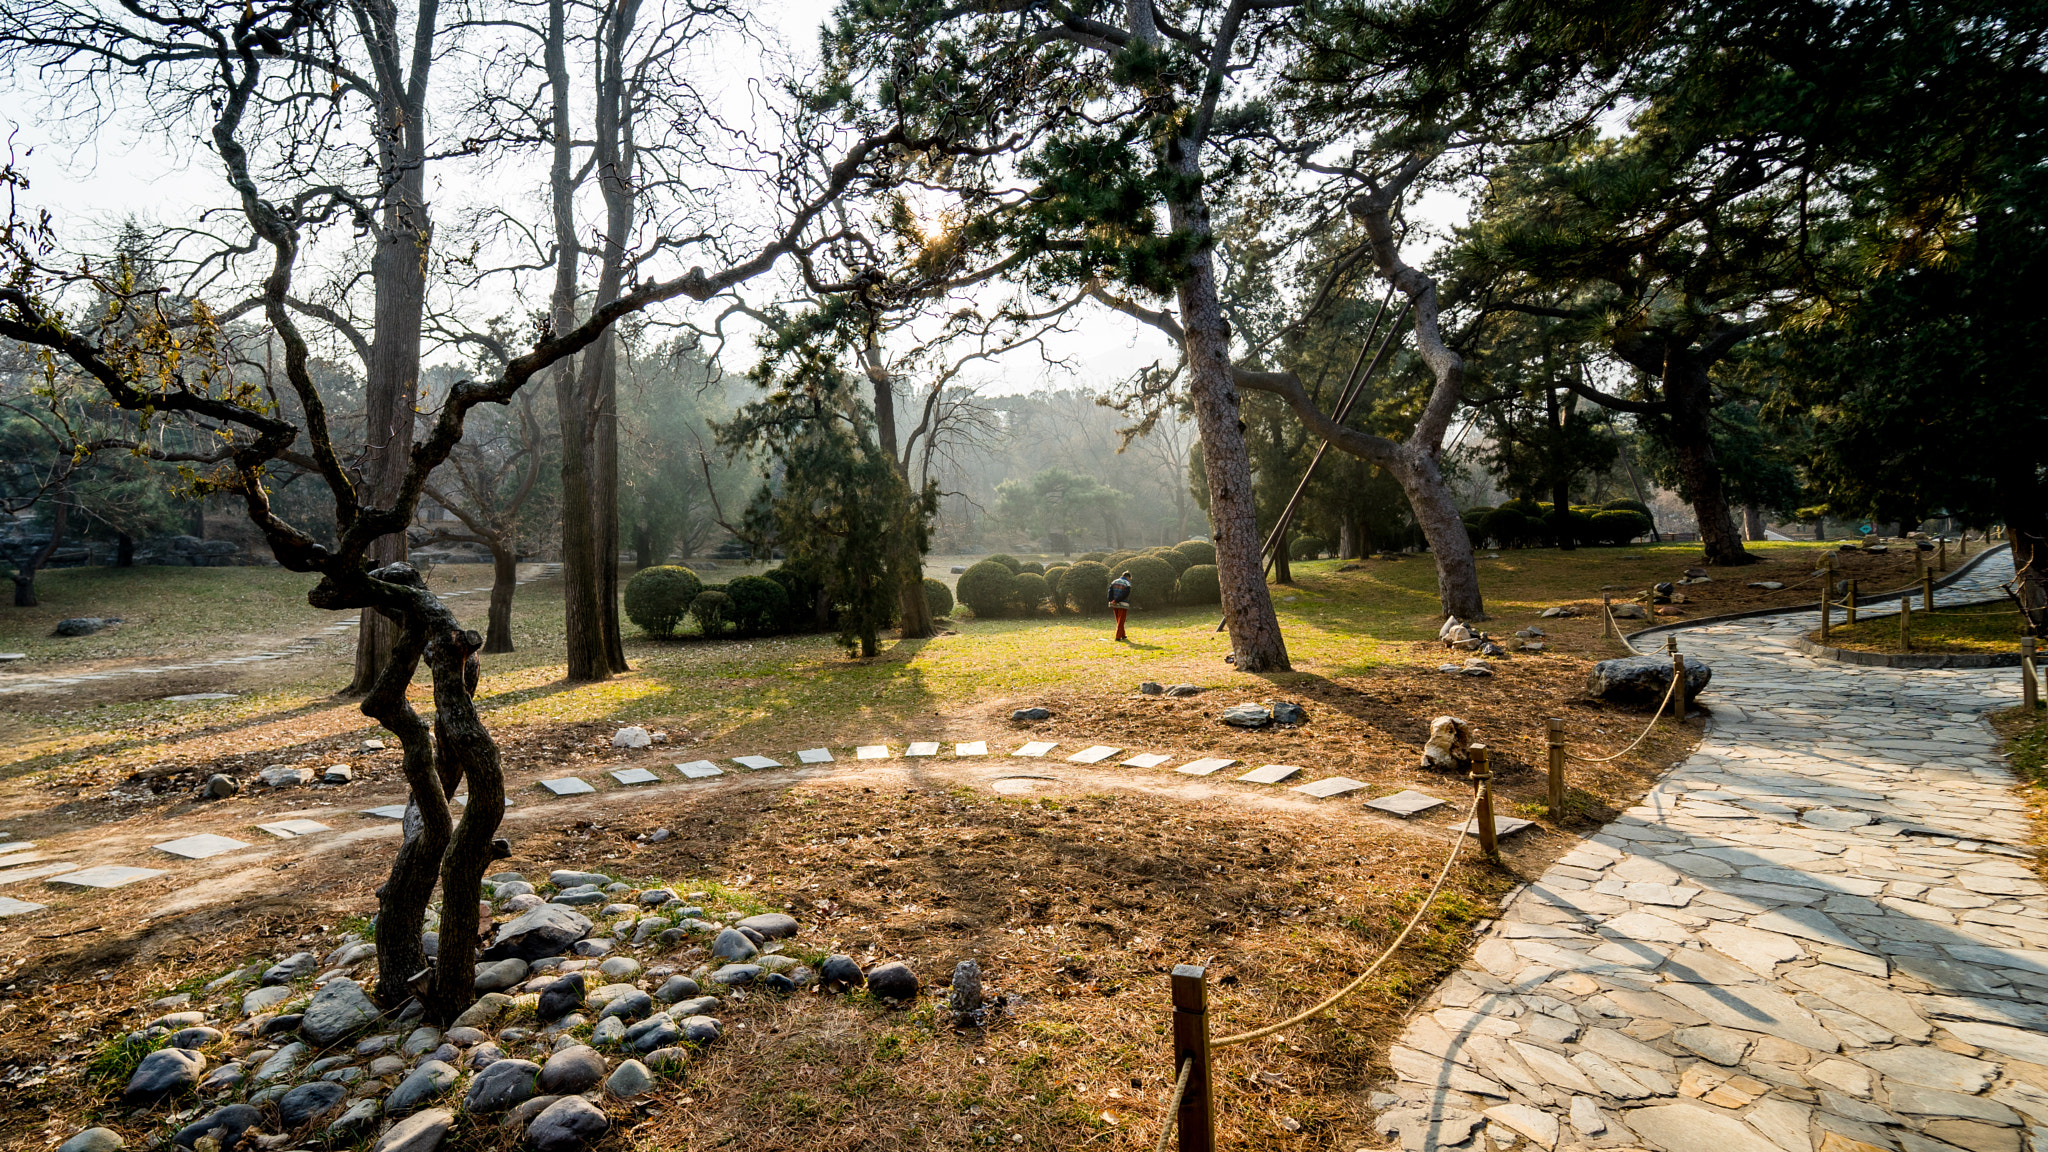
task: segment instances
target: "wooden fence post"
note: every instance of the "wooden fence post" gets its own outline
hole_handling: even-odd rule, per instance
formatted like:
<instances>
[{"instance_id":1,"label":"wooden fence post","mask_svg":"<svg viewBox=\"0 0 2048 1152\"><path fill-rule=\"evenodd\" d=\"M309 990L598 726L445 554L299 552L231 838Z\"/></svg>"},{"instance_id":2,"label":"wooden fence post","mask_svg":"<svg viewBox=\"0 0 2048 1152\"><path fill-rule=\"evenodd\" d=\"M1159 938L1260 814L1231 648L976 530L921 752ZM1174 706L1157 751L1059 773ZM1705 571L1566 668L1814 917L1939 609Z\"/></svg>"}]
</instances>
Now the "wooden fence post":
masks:
<instances>
[{"instance_id":1,"label":"wooden fence post","mask_svg":"<svg viewBox=\"0 0 2048 1152\"><path fill-rule=\"evenodd\" d=\"M1901 653L1911 652L1911 615L1912 611L1910 595L1902 595L1900 601L1899 624L1899 649Z\"/></svg>"},{"instance_id":2,"label":"wooden fence post","mask_svg":"<svg viewBox=\"0 0 2048 1152\"><path fill-rule=\"evenodd\" d=\"M2021 669L2023 681L2023 706L2030 712L2039 706L2039 690L2036 679L2037 671L2036 655L2037 641L2035 637L2024 637L2020 639Z\"/></svg>"},{"instance_id":3,"label":"wooden fence post","mask_svg":"<svg viewBox=\"0 0 2048 1152\"><path fill-rule=\"evenodd\" d=\"M1211 1077L1205 968L1186 964L1174 967L1171 978L1172 989L1175 1063L1169 1083L1177 1083L1183 1063L1194 1062L1177 1114L1179 1152L1214 1152L1213 1094Z\"/></svg>"},{"instance_id":4,"label":"wooden fence post","mask_svg":"<svg viewBox=\"0 0 2048 1152\"><path fill-rule=\"evenodd\" d=\"M1603 622L1602 639L1613 638L1615 633L1611 611L1610 593L1602 591L1603 610L1602 614Z\"/></svg>"},{"instance_id":5,"label":"wooden fence post","mask_svg":"<svg viewBox=\"0 0 2048 1152\"><path fill-rule=\"evenodd\" d=\"M1684 658L1678 650L1675 636L1667 635L1667 650L1671 655L1673 667L1674 685L1672 692L1674 707L1674 718L1681 724L1686 717L1688 708L1688 686L1686 680Z\"/></svg>"},{"instance_id":6,"label":"wooden fence post","mask_svg":"<svg viewBox=\"0 0 2048 1152\"><path fill-rule=\"evenodd\" d=\"M1922 607L1924 611L1934 611L1934 577L1932 568L1923 570L1922 581Z\"/></svg>"},{"instance_id":7,"label":"wooden fence post","mask_svg":"<svg viewBox=\"0 0 2048 1152\"><path fill-rule=\"evenodd\" d=\"M1937 559L1937 569L1945 572L1947 568L1946 557L1946 535L1938 538Z\"/></svg>"},{"instance_id":8,"label":"wooden fence post","mask_svg":"<svg viewBox=\"0 0 2048 1152\"><path fill-rule=\"evenodd\" d=\"M1848 584L1846 598L1844 602L1845 625L1854 626L1857 622L1857 605L1858 597L1857 580L1851 579Z\"/></svg>"},{"instance_id":9,"label":"wooden fence post","mask_svg":"<svg viewBox=\"0 0 2048 1152\"><path fill-rule=\"evenodd\" d=\"M1553 821L1561 819L1564 804L1566 756L1563 741L1565 723L1562 718L1547 718L1548 764L1548 804Z\"/></svg>"},{"instance_id":10,"label":"wooden fence post","mask_svg":"<svg viewBox=\"0 0 2048 1152\"><path fill-rule=\"evenodd\" d=\"M1474 814L1474 819L1482 852L1490 858L1497 858L1496 827L1494 817L1491 786L1490 753L1488 746L1482 743L1475 743L1468 746L1471 763L1471 775L1478 793Z\"/></svg>"}]
</instances>

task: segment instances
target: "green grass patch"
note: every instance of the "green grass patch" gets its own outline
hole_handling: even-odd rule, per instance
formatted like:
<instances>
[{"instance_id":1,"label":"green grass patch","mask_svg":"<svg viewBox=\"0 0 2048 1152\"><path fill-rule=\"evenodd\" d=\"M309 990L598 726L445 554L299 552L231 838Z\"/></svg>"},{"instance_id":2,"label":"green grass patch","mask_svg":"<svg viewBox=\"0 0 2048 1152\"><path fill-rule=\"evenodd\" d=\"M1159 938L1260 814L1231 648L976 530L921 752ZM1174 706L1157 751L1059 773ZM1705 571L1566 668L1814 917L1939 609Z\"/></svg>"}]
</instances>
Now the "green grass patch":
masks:
<instances>
[{"instance_id":1,"label":"green grass patch","mask_svg":"<svg viewBox=\"0 0 2048 1152\"><path fill-rule=\"evenodd\" d=\"M1993 605L1969 608L1947 609L1937 608L1934 612L1912 611L1910 621L1910 652L1920 653L1998 654L2016 652L2024 624L2017 611L2003 610ZM1899 616L1890 615L1862 619L1854 626L1831 626L1827 646L1867 652L1900 653ZM1808 636L1819 643L1817 630Z\"/></svg>"}]
</instances>

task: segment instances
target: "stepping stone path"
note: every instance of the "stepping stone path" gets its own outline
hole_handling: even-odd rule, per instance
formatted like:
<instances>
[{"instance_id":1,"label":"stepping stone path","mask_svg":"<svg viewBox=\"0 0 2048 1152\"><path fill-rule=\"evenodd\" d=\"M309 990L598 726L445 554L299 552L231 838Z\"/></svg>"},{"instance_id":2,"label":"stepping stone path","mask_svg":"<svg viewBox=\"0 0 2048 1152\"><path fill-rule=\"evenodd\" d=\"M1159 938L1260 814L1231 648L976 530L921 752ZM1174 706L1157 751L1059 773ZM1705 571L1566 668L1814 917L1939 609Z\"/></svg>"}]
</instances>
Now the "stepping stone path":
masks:
<instances>
[{"instance_id":1,"label":"stepping stone path","mask_svg":"<svg viewBox=\"0 0 2048 1152\"><path fill-rule=\"evenodd\" d=\"M10 897L0 896L0 918L14 916L42 910L46 905L24 901Z\"/></svg>"},{"instance_id":2,"label":"stepping stone path","mask_svg":"<svg viewBox=\"0 0 2048 1152\"><path fill-rule=\"evenodd\" d=\"M1120 752L1120 748L1098 745L1086 749L1067 758L1069 762L1088 764L1096 764Z\"/></svg>"},{"instance_id":3,"label":"stepping stone path","mask_svg":"<svg viewBox=\"0 0 2048 1152\"><path fill-rule=\"evenodd\" d=\"M1027 743L1013 751L1010 755L1021 757L1043 757L1057 746L1055 742L1034 741Z\"/></svg>"},{"instance_id":4,"label":"stepping stone path","mask_svg":"<svg viewBox=\"0 0 2048 1152\"><path fill-rule=\"evenodd\" d=\"M631 768L622 770L614 770L609 773L620 785L638 785L658 782L659 778L652 772L643 768Z\"/></svg>"},{"instance_id":5,"label":"stepping stone path","mask_svg":"<svg viewBox=\"0 0 2048 1152\"><path fill-rule=\"evenodd\" d=\"M1176 772L1189 775L1206 776L1237 763L1232 759L1206 758L1196 760L1177 768Z\"/></svg>"},{"instance_id":6,"label":"stepping stone path","mask_svg":"<svg viewBox=\"0 0 2048 1152\"><path fill-rule=\"evenodd\" d=\"M308 819L295 819L256 825L258 828L282 839L290 839L331 830L328 826Z\"/></svg>"},{"instance_id":7,"label":"stepping stone path","mask_svg":"<svg viewBox=\"0 0 2048 1152\"><path fill-rule=\"evenodd\" d=\"M856 747L856 760L882 760L890 758L890 752L888 746L884 745L872 745Z\"/></svg>"},{"instance_id":8,"label":"stepping stone path","mask_svg":"<svg viewBox=\"0 0 2048 1152\"><path fill-rule=\"evenodd\" d=\"M1545 1147L1641 1147L1670 1152L2011 1152L2048 1146L2048 894L2033 872L2027 817L1984 715L2015 704L2020 686L2011 670L1896 670L1816 661L1797 653L1796 638L1817 627L1817 613L1793 613L1684 629L1679 648L1716 669L1705 741L1639 803L1562 858L1514 899L1465 965L1430 996L1390 1053L1397 1080L1379 1099L1381 1129L1413 1152L1464 1142L1479 1123ZM1936 600L1967 603L2012 577L2010 558L1994 555Z\"/></svg>"},{"instance_id":9,"label":"stepping stone path","mask_svg":"<svg viewBox=\"0 0 2048 1152\"><path fill-rule=\"evenodd\" d=\"M247 843L214 834L198 834L154 845L156 850L188 859L203 859L249 847Z\"/></svg>"},{"instance_id":10,"label":"stepping stone path","mask_svg":"<svg viewBox=\"0 0 2048 1152\"><path fill-rule=\"evenodd\" d=\"M402 820L406 811L406 804L391 804L361 811L363 815L380 818Z\"/></svg>"},{"instance_id":11,"label":"stepping stone path","mask_svg":"<svg viewBox=\"0 0 2048 1152\"><path fill-rule=\"evenodd\" d=\"M820 747L811 749L798 751L797 755L800 762L805 764L826 763L835 762L831 752L826 748Z\"/></svg>"},{"instance_id":12,"label":"stepping stone path","mask_svg":"<svg viewBox=\"0 0 2048 1152\"><path fill-rule=\"evenodd\" d=\"M1369 787L1369 783L1340 776L1317 780L1303 785L1296 786L1293 790L1319 799L1332 797Z\"/></svg>"},{"instance_id":13,"label":"stepping stone path","mask_svg":"<svg viewBox=\"0 0 2048 1152\"><path fill-rule=\"evenodd\" d=\"M733 758L735 763L751 770L759 770L783 767L780 762L764 756L744 756Z\"/></svg>"},{"instance_id":14,"label":"stepping stone path","mask_svg":"<svg viewBox=\"0 0 2048 1152\"><path fill-rule=\"evenodd\" d=\"M119 866L101 866L69 872L49 879L46 883L54 886L102 889L118 888L137 881L166 874L160 870Z\"/></svg>"},{"instance_id":15,"label":"stepping stone path","mask_svg":"<svg viewBox=\"0 0 2048 1152\"><path fill-rule=\"evenodd\" d=\"M1408 817L1445 805L1445 800L1410 789L1406 790L1365 802L1365 807L1403 817Z\"/></svg>"},{"instance_id":16,"label":"stepping stone path","mask_svg":"<svg viewBox=\"0 0 2048 1152\"><path fill-rule=\"evenodd\" d=\"M723 775L723 770L708 760L701 760L677 765L676 769L687 779L703 779Z\"/></svg>"},{"instance_id":17,"label":"stepping stone path","mask_svg":"<svg viewBox=\"0 0 2048 1152\"><path fill-rule=\"evenodd\" d=\"M1492 818L1496 837L1509 836L1533 826L1533 821L1500 815L1496 813ZM1469 835L1477 835L1481 827L1476 816L1461 824L1461 830Z\"/></svg>"},{"instance_id":18,"label":"stepping stone path","mask_svg":"<svg viewBox=\"0 0 2048 1152\"><path fill-rule=\"evenodd\" d=\"M563 796L593 793L597 790L593 786L577 777L569 777L539 781L541 787L554 795Z\"/></svg>"},{"instance_id":19,"label":"stepping stone path","mask_svg":"<svg viewBox=\"0 0 2048 1152\"><path fill-rule=\"evenodd\" d=\"M1141 768L1148 769L1160 766L1170 761L1171 757L1165 754L1143 753L1120 762L1120 766Z\"/></svg>"},{"instance_id":20,"label":"stepping stone path","mask_svg":"<svg viewBox=\"0 0 2048 1152\"><path fill-rule=\"evenodd\" d=\"M914 742L909 744L905 753L906 757L932 757L939 755L940 745L936 742Z\"/></svg>"},{"instance_id":21,"label":"stepping stone path","mask_svg":"<svg viewBox=\"0 0 2048 1152\"><path fill-rule=\"evenodd\" d=\"M985 741L956 743L955 750L956 756L984 756L988 754L987 746Z\"/></svg>"},{"instance_id":22,"label":"stepping stone path","mask_svg":"<svg viewBox=\"0 0 2048 1152\"><path fill-rule=\"evenodd\" d=\"M1303 769L1299 766L1289 765L1266 765L1241 775L1237 779L1244 782L1263 784L1277 784L1301 773Z\"/></svg>"}]
</instances>

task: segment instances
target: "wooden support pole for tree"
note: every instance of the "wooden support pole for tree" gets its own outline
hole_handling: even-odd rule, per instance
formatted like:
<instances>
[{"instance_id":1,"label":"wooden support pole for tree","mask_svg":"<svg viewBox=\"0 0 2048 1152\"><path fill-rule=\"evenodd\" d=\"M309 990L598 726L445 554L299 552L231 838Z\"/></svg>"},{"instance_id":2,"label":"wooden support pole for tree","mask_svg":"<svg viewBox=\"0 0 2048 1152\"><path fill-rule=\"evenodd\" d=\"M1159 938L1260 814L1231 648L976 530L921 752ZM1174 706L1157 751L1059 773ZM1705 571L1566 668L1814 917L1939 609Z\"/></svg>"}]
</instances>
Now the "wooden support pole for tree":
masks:
<instances>
[{"instance_id":1,"label":"wooden support pole for tree","mask_svg":"<svg viewBox=\"0 0 2048 1152\"><path fill-rule=\"evenodd\" d=\"M1564 805L1566 756L1563 741L1565 723L1562 718L1547 718L1548 788L1548 803L1551 817L1554 821L1561 819Z\"/></svg>"},{"instance_id":2,"label":"wooden support pole for tree","mask_svg":"<svg viewBox=\"0 0 2048 1152\"><path fill-rule=\"evenodd\" d=\"M1858 589L1856 580L1851 579L1848 584L1844 607L1845 626L1853 626L1857 623Z\"/></svg>"},{"instance_id":3,"label":"wooden support pole for tree","mask_svg":"<svg viewBox=\"0 0 2048 1152\"><path fill-rule=\"evenodd\" d=\"M1490 858L1497 858L1497 842L1491 785L1490 754L1487 744L1475 743L1468 746L1471 764L1470 773L1478 793L1474 814L1474 820L1482 852Z\"/></svg>"},{"instance_id":4,"label":"wooden support pole for tree","mask_svg":"<svg viewBox=\"0 0 2048 1152\"><path fill-rule=\"evenodd\" d=\"M1904 653L1911 651L1911 616L1912 610L1910 597L1902 594L1900 602L1899 623L1899 652Z\"/></svg>"},{"instance_id":5,"label":"wooden support pole for tree","mask_svg":"<svg viewBox=\"0 0 2048 1152\"><path fill-rule=\"evenodd\" d=\"M2024 637L2020 640L2023 706L2030 712L2039 706L2039 688L2037 682L2037 664L2036 659L2037 639L2033 637Z\"/></svg>"},{"instance_id":6,"label":"wooden support pole for tree","mask_svg":"<svg viewBox=\"0 0 2048 1152\"><path fill-rule=\"evenodd\" d=\"M1171 975L1175 1064L1168 1082L1177 1084L1183 1063L1194 1063L1176 1115L1179 1152L1215 1152L1214 1119L1207 1008L1206 973L1202 966L1176 965Z\"/></svg>"},{"instance_id":7,"label":"wooden support pole for tree","mask_svg":"<svg viewBox=\"0 0 2048 1152\"><path fill-rule=\"evenodd\" d=\"M1922 609L1931 612L1935 608L1934 597L1934 582L1933 569L1924 569L1922 575Z\"/></svg>"}]
</instances>

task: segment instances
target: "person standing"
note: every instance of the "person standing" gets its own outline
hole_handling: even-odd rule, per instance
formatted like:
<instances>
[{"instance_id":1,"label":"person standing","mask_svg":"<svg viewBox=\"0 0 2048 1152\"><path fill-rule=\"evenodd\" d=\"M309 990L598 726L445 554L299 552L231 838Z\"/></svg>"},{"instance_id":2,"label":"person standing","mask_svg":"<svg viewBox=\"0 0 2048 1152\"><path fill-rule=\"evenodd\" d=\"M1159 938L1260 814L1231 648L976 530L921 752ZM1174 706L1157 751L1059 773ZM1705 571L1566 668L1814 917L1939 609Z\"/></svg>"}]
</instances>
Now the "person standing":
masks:
<instances>
[{"instance_id":1,"label":"person standing","mask_svg":"<svg viewBox=\"0 0 2048 1152\"><path fill-rule=\"evenodd\" d=\"M1131 572L1126 571L1110 582L1108 589L1109 607L1113 610L1116 622L1116 629L1114 640L1127 642L1125 627L1131 588Z\"/></svg>"}]
</instances>

